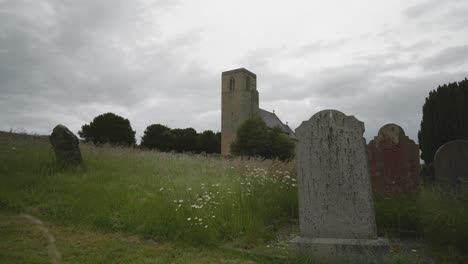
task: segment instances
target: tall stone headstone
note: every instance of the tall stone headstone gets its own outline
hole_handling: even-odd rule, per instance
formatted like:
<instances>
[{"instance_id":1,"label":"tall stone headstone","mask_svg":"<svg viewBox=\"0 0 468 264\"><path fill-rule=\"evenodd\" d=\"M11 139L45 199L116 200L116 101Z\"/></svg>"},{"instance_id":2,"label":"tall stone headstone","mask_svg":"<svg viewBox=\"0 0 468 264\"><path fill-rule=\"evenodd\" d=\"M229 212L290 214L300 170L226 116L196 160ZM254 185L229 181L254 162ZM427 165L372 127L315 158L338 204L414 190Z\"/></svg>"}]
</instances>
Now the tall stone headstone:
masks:
<instances>
[{"instance_id":1,"label":"tall stone headstone","mask_svg":"<svg viewBox=\"0 0 468 264\"><path fill-rule=\"evenodd\" d=\"M82 160L81 153L79 147L79 141L77 137L66 127L59 124L54 128L50 138L49 138L54 150L58 164L62 166L75 166L81 164Z\"/></svg>"},{"instance_id":2,"label":"tall stone headstone","mask_svg":"<svg viewBox=\"0 0 468 264\"><path fill-rule=\"evenodd\" d=\"M468 140L454 140L456 141L451 141L443 145L436 151L434 159L435 181L438 183L446 184L458 190L461 186L468 187Z\"/></svg>"},{"instance_id":3,"label":"tall stone headstone","mask_svg":"<svg viewBox=\"0 0 468 264\"><path fill-rule=\"evenodd\" d=\"M346 259L350 262L376 258L388 249L388 241L377 238L373 199L367 161L365 139L363 138L364 124L353 116L348 116L336 110L323 110L312 116L309 121L304 121L296 130L298 141L296 147L296 160L298 183L300 236L290 241L289 247L292 254L310 255L323 259Z\"/></svg>"},{"instance_id":4,"label":"tall stone headstone","mask_svg":"<svg viewBox=\"0 0 468 264\"><path fill-rule=\"evenodd\" d=\"M395 124L386 124L379 130L378 134L368 145L369 170L373 188L376 192L384 194L393 194L403 192L407 193L419 190L420 180L419 146L405 134L404 130L399 126Z\"/></svg>"}]
</instances>

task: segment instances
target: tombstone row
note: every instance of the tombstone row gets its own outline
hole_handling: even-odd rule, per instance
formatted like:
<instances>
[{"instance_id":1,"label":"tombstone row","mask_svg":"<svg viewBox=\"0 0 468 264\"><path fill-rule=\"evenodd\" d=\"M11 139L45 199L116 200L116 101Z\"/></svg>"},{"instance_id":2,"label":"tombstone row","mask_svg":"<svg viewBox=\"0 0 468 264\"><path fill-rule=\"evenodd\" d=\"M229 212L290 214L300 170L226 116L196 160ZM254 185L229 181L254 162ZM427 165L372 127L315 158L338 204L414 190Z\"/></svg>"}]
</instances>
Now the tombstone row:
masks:
<instances>
[{"instance_id":1,"label":"tombstone row","mask_svg":"<svg viewBox=\"0 0 468 264\"><path fill-rule=\"evenodd\" d=\"M417 190L420 184L419 146L406 136L402 128L394 124L389 124L382 127L376 137L366 146L364 136L364 123L352 116L348 116L336 110L323 110L313 115L308 121L304 121L296 130L298 141L296 147L296 163L298 187L300 235L289 242L289 248L292 254L309 255L322 259L360 263L364 261L379 261L388 253L389 244L387 240L377 237L373 199L373 191L387 193ZM444 145L436 152L434 165L435 169L435 178L457 186L468 182L468 141L457 140Z\"/></svg>"}]
</instances>

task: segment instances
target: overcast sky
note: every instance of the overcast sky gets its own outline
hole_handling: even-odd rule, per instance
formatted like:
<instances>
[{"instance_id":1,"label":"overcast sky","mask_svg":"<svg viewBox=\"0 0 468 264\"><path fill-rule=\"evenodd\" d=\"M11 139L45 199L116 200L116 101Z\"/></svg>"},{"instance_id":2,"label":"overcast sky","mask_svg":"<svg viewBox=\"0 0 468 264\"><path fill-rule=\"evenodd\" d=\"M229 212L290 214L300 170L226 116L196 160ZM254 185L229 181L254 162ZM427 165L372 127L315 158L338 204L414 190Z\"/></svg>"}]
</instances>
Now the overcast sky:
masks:
<instances>
[{"instance_id":1,"label":"overcast sky","mask_svg":"<svg viewBox=\"0 0 468 264\"><path fill-rule=\"evenodd\" d=\"M185 0L0 0L0 130L16 130L47 134L59 123L68 126L74 133L100 113L112 112L129 119L139 139L147 125L159 123L175 128L193 127L198 131L209 130L220 131L221 71L243 67L257 74L257 86L260 96L260 107L275 113L294 129L318 111L333 108L364 121L368 140L373 138L380 127L387 123L398 123L414 141L420 125L423 102L429 91L444 83L459 81L468 76L468 0L293 0L287 1L265 0Z\"/></svg>"}]
</instances>

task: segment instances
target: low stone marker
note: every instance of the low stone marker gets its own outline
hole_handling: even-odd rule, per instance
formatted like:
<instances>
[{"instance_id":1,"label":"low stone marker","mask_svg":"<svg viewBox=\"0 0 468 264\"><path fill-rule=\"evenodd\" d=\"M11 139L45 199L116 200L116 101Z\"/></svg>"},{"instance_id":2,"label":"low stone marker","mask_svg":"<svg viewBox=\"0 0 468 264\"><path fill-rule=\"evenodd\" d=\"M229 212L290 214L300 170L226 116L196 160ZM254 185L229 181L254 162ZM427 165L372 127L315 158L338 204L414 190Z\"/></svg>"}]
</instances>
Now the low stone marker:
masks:
<instances>
[{"instance_id":1,"label":"low stone marker","mask_svg":"<svg viewBox=\"0 0 468 264\"><path fill-rule=\"evenodd\" d=\"M341 261L360 263L369 260L375 261L379 259L388 251L389 245L387 240L377 238L373 199L367 162L365 138L363 138L364 124L353 116L348 116L336 110L323 110L312 116L309 121L304 121L296 130L298 141L296 147L296 160L298 183L300 235L289 242L290 253L294 255L307 255L312 256L320 260Z\"/></svg>"},{"instance_id":2,"label":"low stone marker","mask_svg":"<svg viewBox=\"0 0 468 264\"><path fill-rule=\"evenodd\" d=\"M82 160L81 153L79 147L79 141L77 137L66 127L62 125L57 125L54 129L49 139L53 147L56 157L58 164L62 166L75 166L81 164Z\"/></svg>"},{"instance_id":3,"label":"low stone marker","mask_svg":"<svg viewBox=\"0 0 468 264\"><path fill-rule=\"evenodd\" d=\"M456 140L447 143L443 145L436 151L434 159L435 181L440 184L444 184L449 186L457 190L462 186L468 186L468 140Z\"/></svg>"},{"instance_id":4,"label":"low stone marker","mask_svg":"<svg viewBox=\"0 0 468 264\"><path fill-rule=\"evenodd\" d=\"M419 146L405 134L404 130L399 126L395 124L386 124L379 130L378 134L374 139L370 141L367 147L369 162L369 170L373 188L377 193L388 194L392 194L404 192L409 193L418 191L420 184L420 171Z\"/></svg>"}]
</instances>

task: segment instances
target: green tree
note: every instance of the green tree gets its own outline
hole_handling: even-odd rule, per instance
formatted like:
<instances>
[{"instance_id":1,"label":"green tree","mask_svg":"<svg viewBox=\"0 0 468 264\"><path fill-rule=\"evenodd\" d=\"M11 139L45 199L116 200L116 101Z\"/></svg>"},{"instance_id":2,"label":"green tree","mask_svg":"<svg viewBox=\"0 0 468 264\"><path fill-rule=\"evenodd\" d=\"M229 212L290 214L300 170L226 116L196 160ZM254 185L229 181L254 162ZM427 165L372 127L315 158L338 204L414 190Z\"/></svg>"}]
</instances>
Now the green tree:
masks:
<instances>
[{"instance_id":1,"label":"green tree","mask_svg":"<svg viewBox=\"0 0 468 264\"><path fill-rule=\"evenodd\" d=\"M231 151L234 155L251 156L258 156L270 159L277 158L283 160L288 160L293 157L294 147L294 143L289 139L287 135L282 132L281 129L276 127L272 129L268 128L264 121L257 117L245 121L240 127L239 127L235 141L231 145Z\"/></svg>"},{"instance_id":2,"label":"green tree","mask_svg":"<svg viewBox=\"0 0 468 264\"><path fill-rule=\"evenodd\" d=\"M160 151L167 152L172 150L174 146L174 138L169 127L159 124L152 124L145 129L144 134L142 138L141 145L142 148L151 149L156 149Z\"/></svg>"},{"instance_id":3,"label":"green tree","mask_svg":"<svg viewBox=\"0 0 468 264\"><path fill-rule=\"evenodd\" d=\"M434 158L435 153L439 147L448 142L453 140L460 139L468 140L468 81L465 77L464 81L445 84L430 92L428 97L426 97L423 107L423 116L420 129L418 133L418 138L421 151L421 157L427 165L432 163Z\"/></svg>"},{"instance_id":4,"label":"green tree","mask_svg":"<svg viewBox=\"0 0 468 264\"><path fill-rule=\"evenodd\" d=\"M207 153L220 153L220 140L219 133L215 134L212 130L207 130L205 131L199 135L200 151Z\"/></svg>"},{"instance_id":5,"label":"green tree","mask_svg":"<svg viewBox=\"0 0 468 264\"><path fill-rule=\"evenodd\" d=\"M91 141L95 144L101 144L108 143L114 145L133 145L136 143L135 136L135 132L132 128L130 124L129 120L119 116L112 113L106 113L95 117L91 123L83 125L81 130L78 132L79 136L87 141Z\"/></svg>"},{"instance_id":6,"label":"green tree","mask_svg":"<svg viewBox=\"0 0 468 264\"><path fill-rule=\"evenodd\" d=\"M289 160L293 157L295 145L293 141L278 127L274 127L274 128L269 130L269 140L270 142L267 149L268 152L265 156L268 158L277 158L281 160Z\"/></svg>"},{"instance_id":7,"label":"green tree","mask_svg":"<svg viewBox=\"0 0 468 264\"><path fill-rule=\"evenodd\" d=\"M199 140L198 135L195 129L191 128L187 128L183 129L174 129L172 130L172 134L174 137L174 145L173 150L177 151L178 152L191 152L198 153L200 148Z\"/></svg>"}]
</instances>

